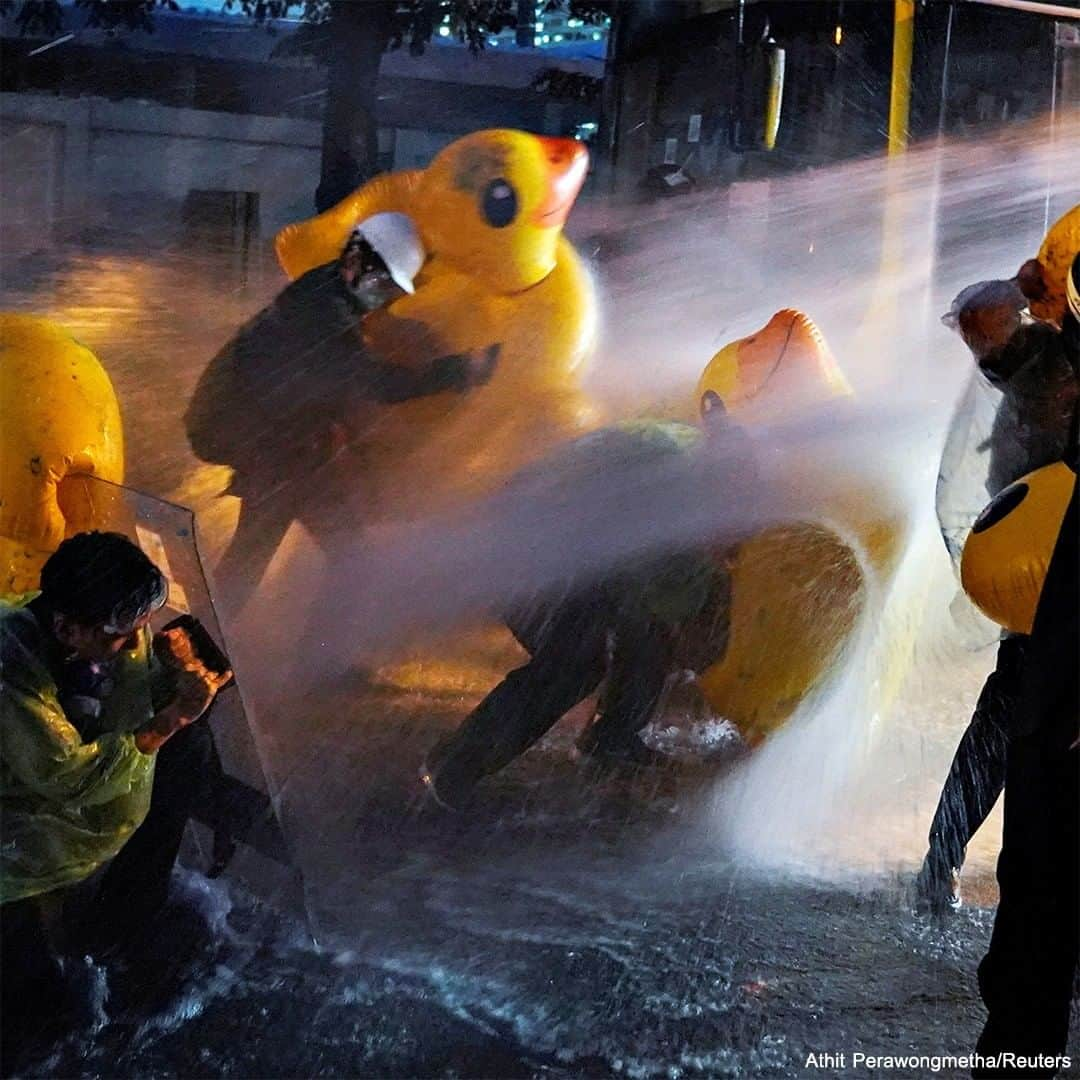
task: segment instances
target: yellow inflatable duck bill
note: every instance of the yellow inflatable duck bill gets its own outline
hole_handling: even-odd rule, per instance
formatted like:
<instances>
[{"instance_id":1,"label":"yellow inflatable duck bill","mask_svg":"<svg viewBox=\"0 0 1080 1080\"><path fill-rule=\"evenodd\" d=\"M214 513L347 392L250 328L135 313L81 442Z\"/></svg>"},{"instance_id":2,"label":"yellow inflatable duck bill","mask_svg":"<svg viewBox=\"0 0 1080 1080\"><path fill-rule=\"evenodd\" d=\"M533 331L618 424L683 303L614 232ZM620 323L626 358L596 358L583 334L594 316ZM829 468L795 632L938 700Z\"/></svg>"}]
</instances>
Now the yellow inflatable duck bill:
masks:
<instances>
[{"instance_id":1,"label":"yellow inflatable duck bill","mask_svg":"<svg viewBox=\"0 0 1080 1080\"><path fill-rule=\"evenodd\" d=\"M1025 635L1031 632L1051 560L1077 480L1076 473L1063 461L1033 471L1002 490L978 517L965 544L961 561L961 582L968 596L984 615L1007 630Z\"/></svg>"},{"instance_id":2,"label":"yellow inflatable duck bill","mask_svg":"<svg viewBox=\"0 0 1080 1080\"><path fill-rule=\"evenodd\" d=\"M702 415L721 405L734 413L748 408L754 411L785 412L797 407L853 394L850 385L840 369L821 331L805 313L794 309L785 309L774 314L767 324L755 333L729 344L716 353L703 372L696 389L696 399Z\"/></svg>"},{"instance_id":3,"label":"yellow inflatable duck bill","mask_svg":"<svg viewBox=\"0 0 1080 1080\"><path fill-rule=\"evenodd\" d=\"M0 417L0 592L19 593L37 588L40 567L65 536L97 526L95 503L79 475L91 474L106 481L123 482L124 446L118 401L108 375L95 355L61 327L47 319L18 313L0 313Z\"/></svg>"},{"instance_id":4,"label":"yellow inflatable duck bill","mask_svg":"<svg viewBox=\"0 0 1080 1080\"><path fill-rule=\"evenodd\" d=\"M556 265L560 234L588 172L588 155L583 145L572 139L538 136L510 129L494 129L468 135L443 149L426 168L379 176L321 215L286 227L276 236L275 247L281 267L293 279L338 257L352 228L378 212L404 213L412 219L430 259L464 269L496 293L512 293L532 287L549 275Z\"/></svg>"}]
</instances>

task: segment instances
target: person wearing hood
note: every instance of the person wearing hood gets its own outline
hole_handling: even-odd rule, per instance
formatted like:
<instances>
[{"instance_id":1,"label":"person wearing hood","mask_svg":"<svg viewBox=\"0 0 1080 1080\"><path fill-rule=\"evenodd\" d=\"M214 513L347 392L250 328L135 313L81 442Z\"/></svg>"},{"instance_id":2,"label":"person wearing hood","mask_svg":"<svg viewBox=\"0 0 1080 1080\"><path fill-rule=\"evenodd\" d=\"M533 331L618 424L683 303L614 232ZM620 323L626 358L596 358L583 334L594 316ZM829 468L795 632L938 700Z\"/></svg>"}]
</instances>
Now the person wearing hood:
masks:
<instances>
[{"instance_id":1,"label":"person wearing hood","mask_svg":"<svg viewBox=\"0 0 1080 1080\"><path fill-rule=\"evenodd\" d=\"M998 863L999 900L989 949L979 968L979 987L988 1015L976 1048L981 1056L972 1071L973 1077L1054 1076L1064 1067L1077 968L1080 958L1080 543L1080 511L1076 476L1080 443L1080 405L1074 405L1070 432L1063 460L1071 473L1071 491L1039 594L1014 701L1014 716L1006 752L1003 846ZM1060 335L1074 362L1080 354L1080 256L1075 255L1067 288L1068 308ZM1011 491L989 506L982 516L991 529L1018 514L1019 535L1032 536L1041 524L1022 517L1034 500L1021 491L1019 502Z\"/></svg>"},{"instance_id":2,"label":"person wearing hood","mask_svg":"<svg viewBox=\"0 0 1080 1080\"><path fill-rule=\"evenodd\" d=\"M983 376L1002 393L990 436L987 493L991 498L1030 471L1060 460L1065 452L1080 388L1074 318L1064 307L1064 293L1043 260L1028 260L1013 280L984 282L961 291L943 321L959 332L970 349ZM1001 638L995 667L981 691L973 716L957 749L930 828L928 850L916 881L917 906L938 915L960 906L958 881L968 844L995 804L1005 784L1006 754L1023 677L1027 636L1006 631ZM1051 230L1047 240L1062 231L1075 240L1080 213L1077 207ZM1051 292L1061 292L1061 311L1047 309L1039 303ZM1028 320L1022 313L1028 305L1054 321Z\"/></svg>"},{"instance_id":3,"label":"person wearing hood","mask_svg":"<svg viewBox=\"0 0 1080 1080\"><path fill-rule=\"evenodd\" d=\"M145 827L161 781L182 773L179 785L189 802L200 789L191 767L197 724L232 673L214 674L192 661L177 630L151 637L147 624L168 598L165 577L137 546L119 534L90 532L65 540L42 567L39 593L0 606L0 906L3 951L3 1052L5 1069L42 1023L57 1019L66 992L61 967L48 941L46 911L57 908L68 890L111 861ZM159 846L170 841L151 823L152 840ZM174 851L164 866L162 887L166 889ZM159 753L175 751L159 770ZM95 908L105 919L113 913Z\"/></svg>"},{"instance_id":4,"label":"person wearing hood","mask_svg":"<svg viewBox=\"0 0 1080 1080\"><path fill-rule=\"evenodd\" d=\"M304 273L242 327L205 368L184 416L189 442L199 459L233 468L230 493L241 497L241 511L235 535L216 573L235 613L255 588L291 522L299 519L320 540L360 492L359 469L348 453L353 437L378 419L378 408L441 392L463 393L491 378L499 354L496 346L477 357L455 353L416 369L376 357L363 341L361 326L364 317L410 292L426 257L419 238L406 215L383 212L354 227L338 259Z\"/></svg>"},{"instance_id":5,"label":"person wearing hood","mask_svg":"<svg viewBox=\"0 0 1080 1080\"><path fill-rule=\"evenodd\" d=\"M463 806L479 781L496 773L532 746L565 714L604 685L594 717L576 742L579 753L602 767L663 765L666 758L643 741L639 733L658 712L669 675L690 670L703 671L723 655L727 647L731 593L731 545L669 544L600 573L572 576L563 585L512 611L503 620L529 655L529 661L509 674L452 733L434 746L421 768L421 781L437 803L457 810ZM637 491L654 484L669 490L689 478L697 497L734 497L738 488L751 483L752 466L745 438L727 415L717 394L702 401L702 426L666 421L633 421L598 430L573 442L528 472L552 477L562 495L576 483L606 483L611 470L633 472Z\"/></svg>"}]
</instances>

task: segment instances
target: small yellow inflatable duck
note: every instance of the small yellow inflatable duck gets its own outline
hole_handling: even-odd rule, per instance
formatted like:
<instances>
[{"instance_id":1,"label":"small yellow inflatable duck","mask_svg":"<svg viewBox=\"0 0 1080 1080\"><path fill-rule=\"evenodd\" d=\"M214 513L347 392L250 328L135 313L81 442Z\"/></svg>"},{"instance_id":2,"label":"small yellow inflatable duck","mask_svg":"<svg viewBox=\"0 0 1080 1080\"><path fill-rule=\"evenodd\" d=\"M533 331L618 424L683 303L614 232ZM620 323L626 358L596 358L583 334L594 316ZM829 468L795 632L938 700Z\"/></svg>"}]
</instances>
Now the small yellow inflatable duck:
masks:
<instances>
[{"instance_id":1,"label":"small yellow inflatable duck","mask_svg":"<svg viewBox=\"0 0 1080 1080\"><path fill-rule=\"evenodd\" d=\"M497 367L489 384L464 396L444 394L387 408L373 425L364 448L365 484L373 493L376 516L418 504L426 510L449 494L477 493L539 455L556 440L589 425L593 414L578 384L598 329L596 302L590 277L561 231L587 173L588 159L584 146L572 140L536 136L513 130L490 130L464 137L443 150L426 169L380 176L322 215L285 228L275 240L279 261L291 278L335 258L353 226L379 212L405 213L413 220L428 255L413 292L365 319L365 339L378 354L399 364L425 363L440 355L501 347Z\"/></svg>"},{"instance_id":2,"label":"small yellow inflatable duck","mask_svg":"<svg viewBox=\"0 0 1080 1080\"><path fill-rule=\"evenodd\" d=\"M18 593L36 589L42 564L65 537L96 526L100 515L87 486L78 482L80 473L116 483L124 481L124 446L118 402L107 373L92 352L47 318L4 312L0 316L0 486L0 593Z\"/></svg>"},{"instance_id":3,"label":"small yellow inflatable duck","mask_svg":"<svg viewBox=\"0 0 1080 1080\"><path fill-rule=\"evenodd\" d=\"M964 590L984 615L1011 632L1030 635L1049 567L1077 480L1076 471L1063 461L1038 469L1010 485L996 496L975 522L963 550L961 577Z\"/></svg>"},{"instance_id":4,"label":"small yellow inflatable duck","mask_svg":"<svg viewBox=\"0 0 1080 1080\"><path fill-rule=\"evenodd\" d=\"M852 489L849 481L842 488L811 461L787 478L792 491L812 490L823 511L820 519L767 529L739 547L733 571L733 594L729 649L721 661L699 675L700 688L714 711L732 721L752 746L781 725L830 670L856 627L865 585L864 559L885 583L897 565L905 533L899 511L883 490ZM804 313L790 309L777 312L761 330L718 351L698 382L696 398L703 412L722 404L744 425L775 419L793 409L853 393L819 329ZM861 559L852 544L862 547Z\"/></svg>"}]
</instances>

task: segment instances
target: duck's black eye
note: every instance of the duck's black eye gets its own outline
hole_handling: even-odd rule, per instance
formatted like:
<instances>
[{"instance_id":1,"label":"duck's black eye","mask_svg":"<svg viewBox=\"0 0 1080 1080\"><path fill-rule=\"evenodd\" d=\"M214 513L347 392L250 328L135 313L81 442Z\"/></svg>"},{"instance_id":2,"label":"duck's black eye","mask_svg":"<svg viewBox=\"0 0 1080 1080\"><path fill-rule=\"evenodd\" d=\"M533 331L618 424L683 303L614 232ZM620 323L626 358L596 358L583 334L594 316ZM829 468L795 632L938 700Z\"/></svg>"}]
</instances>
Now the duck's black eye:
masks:
<instances>
[{"instance_id":1,"label":"duck's black eye","mask_svg":"<svg viewBox=\"0 0 1080 1080\"><path fill-rule=\"evenodd\" d=\"M703 395L700 404L700 410L702 418L707 418L717 420L725 416L727 411L723 399L714 391L708 390Z\"/></svg>"},{"instance_id":2,"label":"duck's black eye","mask_svg":"<svg viewBox=\"0 0 1080 1080\"><path fill-rule=\"evenodd\" d=\"M489 183L484 192L481 205L484 217L489 224L496 228L506 227L515 219L518 209L518 202L516 192L509 182L502 178L497 178Z\"/></svg>"},{"instance_id":3,"label":"duck's black eye","mask_svg":"<svg viewBox=\"0 0 1080 1080\"><path fill-rule=\"evenodd\" d=\"M976 520L971 530L975 534L984 532L1002 520L1024 501L1029 491L1028 483L1016 482L1001 491L981 513Z\"/></svg>"}]
</instances>

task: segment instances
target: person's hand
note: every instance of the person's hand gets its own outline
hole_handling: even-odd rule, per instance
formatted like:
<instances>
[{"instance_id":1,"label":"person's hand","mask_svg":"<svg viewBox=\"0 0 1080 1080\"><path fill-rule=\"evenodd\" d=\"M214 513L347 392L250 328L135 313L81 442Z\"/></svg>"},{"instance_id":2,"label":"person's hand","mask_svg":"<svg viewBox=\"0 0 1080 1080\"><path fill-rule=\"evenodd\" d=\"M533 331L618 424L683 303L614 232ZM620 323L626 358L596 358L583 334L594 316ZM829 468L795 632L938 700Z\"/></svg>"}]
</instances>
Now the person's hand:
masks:
<instances>
[{"instance_id":1,"label":"person's hand","mask_svg":"<svg viewBox=\"0 0 1080 1080\"><path fill-rule=\"evenodd\" d=\"M153 639L153 649L156 657L164 665L176 671L196 671L205 670L196 653L189 635L182 628L176 627L156 634Z\"/></svg>"},{"instance_id":2,"label":"person's hand","mask_svg":"<svg viewBox=\"0 0 1080 1080\"><path fill-rule=\"evenodd\" d=\"M177 712L181 720L182 727L202 716L210 706L219 690L223 688L233 677L232 671L227 671L220 674L212 672L200 665L198 670L182 670L177 673L175 696L171 704Z\"/></svg>"},{"instance_id":3,"label":"person's hand","mask_svg":"<svg viewBox=\"0 0 1080 1080\"><path fill-rule=\"evenodd\" d=\"M1021 325L1021 314L1028 302L1016 279L979 282L961 291L954 300L950 309L942 318L943 325L957 330L976 358L981 360L991 352L1005 345Z\"/></svg>"},{"instance_id":4,"label":"person's hand","mask_svg":"<svg viewBox=\"0 0 1080 1080\"><path fill-rule=\"evenodd\" d=\"M231 669L219 674L208 670L195 655L188 637L182 630L177 629L157 635L154 642L155 655L175 672L175 693L172 701L156 713L152 721L135 732L135 744L142 753L149 754L156 752L173 734L199 719L210 706L216 695L233 677Z\"/></svg>"},{"instance_id":5,"label":"person's hand","mask_svg":"<svg viewBox=\"0 0 1080 1080\"><path fill-rule=\"evenodd\" d=\"M495 372L501 351L501 343L496 343L486 348L481 355L475 357L470 354L467 372L467 382L469 387L481 386L489 382Z\"/></svg>"},{"instance_id":6,"label":"person's hand","mask_svg":"<svg viewBox=\"0 0 1080 1080\"><path fill-rule=\"evenodd\" d=\"M453 354L440 358L436 363L437 369L441 369L443 379L447 380L457 392L464 393L473 388L489 382L496 368L501 349L501 344L494 344L483 350L480 354L466 353Z\"/></svg>"}]
</instances>

